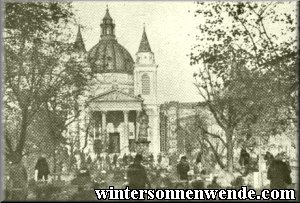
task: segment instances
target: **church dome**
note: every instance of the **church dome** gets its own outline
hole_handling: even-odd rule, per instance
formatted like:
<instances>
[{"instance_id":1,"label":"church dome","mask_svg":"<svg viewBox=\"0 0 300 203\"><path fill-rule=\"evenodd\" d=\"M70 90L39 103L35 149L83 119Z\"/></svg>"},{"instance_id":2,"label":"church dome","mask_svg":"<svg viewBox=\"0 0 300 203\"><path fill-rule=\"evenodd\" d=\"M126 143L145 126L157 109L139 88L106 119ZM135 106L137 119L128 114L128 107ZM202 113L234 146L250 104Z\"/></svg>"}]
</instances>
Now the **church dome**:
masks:
<instances>
[{"instance_id":1,"label":"church dome","mask_svg":"<svg viewBox=\"0 0 300 203\"><path fill-rule=\"evenodd\" d=\"M93 70L97 73L124 73L133 74L134 67L134 63L133 59L128 51L114 39L101 39L96 45L89 50L87 59L91 66Z\"/></svg>"},{"instance_id":2,"label":"church dome","mask_svg":"<svg viewBox=\"0 0 300 203\"><path fill-rule=\"evenodd\" d=\"M133 74L134 66L134 62L132 57L128 51L121 45L117 41L115 37L115 33L114 31L115 25L112 18L110 16L108 9L107 9L103 21L100 26L102 31L100 41L93 47L88 51L87 59L91 66L93 72L98 73L122 73Z\"/></svg>"}]
</instances>

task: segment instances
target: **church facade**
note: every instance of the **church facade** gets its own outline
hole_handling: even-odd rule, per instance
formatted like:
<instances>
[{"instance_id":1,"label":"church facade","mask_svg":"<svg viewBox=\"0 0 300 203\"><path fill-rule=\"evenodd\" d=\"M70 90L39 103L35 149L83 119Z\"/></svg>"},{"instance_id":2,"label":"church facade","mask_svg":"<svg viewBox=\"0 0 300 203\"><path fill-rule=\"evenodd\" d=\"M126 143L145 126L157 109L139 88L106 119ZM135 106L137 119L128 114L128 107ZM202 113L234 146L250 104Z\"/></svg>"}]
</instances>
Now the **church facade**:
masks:
<instances>
[{"instance_id":1,"label":"church facade","mask_svg":"<svg viewBox=\"0 0 300 203\"><path fill-rule=\"evenodd\" d=\"M79 27L74 47L77 50L84 52L87 61L94 75L90 83L91 88L88 93L88 97L82 102L82 112L77 122L71 125L68 131L77 135L80 141L79 148L83 146L87 153L103 153L101 152L126 154L139 151L144 152L145 150L156 155L160 152L160 126L159 105L157 99L157 70L158 66L155 61L155 56L151 49L145 29L143 30L142 37L138 50L134 59L131 55L123 46L119 44L115 35L115 26L108 9L100 25L101 31L99 42L86 52Z\"/></svg>"}]
</instances>

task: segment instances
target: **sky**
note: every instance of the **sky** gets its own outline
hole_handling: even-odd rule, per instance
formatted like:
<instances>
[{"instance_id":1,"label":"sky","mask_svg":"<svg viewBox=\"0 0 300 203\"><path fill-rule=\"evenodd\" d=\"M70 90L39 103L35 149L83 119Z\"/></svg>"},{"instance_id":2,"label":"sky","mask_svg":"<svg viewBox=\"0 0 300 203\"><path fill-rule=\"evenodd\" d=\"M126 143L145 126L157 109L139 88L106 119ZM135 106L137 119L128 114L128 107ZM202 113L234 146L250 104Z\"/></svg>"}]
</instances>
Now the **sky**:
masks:
<instances>
[{"instance_id":1,"label":"sky","mask_svg":"<svg viewBox=\"0 0 300 203\"><path fill-rule=\"evenodd\" d=\"M105 14L106 6L108 6L110 14L116 25L115 31L118 42L126 48L135 60L135 55L142 37L143 27L145 23L146 31L151 48L155 55L156 62L158 65L158 99L159 103L171 101L188 102L197 102L202 100L194 84L193 73L197 71L197 67L190 67L189 54L194 41L192 33L196 31L197 22L192 11L195 7L194 1L170 2L149 2L145 1L141 2L137 1L125 2L109 1L93 2L79 1L73 3L75 13L78 23L83 25L82 34L87 51L98 42L100 38L100 24ZM74 28L74 32L77 32L77 28Z\"/></svg>"}]
</instances>

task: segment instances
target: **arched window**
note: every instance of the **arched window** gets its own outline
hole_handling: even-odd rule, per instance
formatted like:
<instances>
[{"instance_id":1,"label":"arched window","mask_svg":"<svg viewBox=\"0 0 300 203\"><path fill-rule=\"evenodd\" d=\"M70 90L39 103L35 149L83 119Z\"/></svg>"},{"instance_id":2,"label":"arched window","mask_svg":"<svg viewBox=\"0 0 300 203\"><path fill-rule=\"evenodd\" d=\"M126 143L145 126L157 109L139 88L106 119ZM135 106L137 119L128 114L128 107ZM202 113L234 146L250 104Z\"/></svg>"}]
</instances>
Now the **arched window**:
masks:
<instances>
[{"instance_id":1,"label":"arched window","mask_svg":"<svg viewBox=\"0 0 300 203\"><path fill-rule=\"evenodd\" d=\"M148 74L144 73L142 76L141 81L142 79L142 94L145 95L149 95L150 93L150 76L149 78Z\"/></svg>"}]
</instances>

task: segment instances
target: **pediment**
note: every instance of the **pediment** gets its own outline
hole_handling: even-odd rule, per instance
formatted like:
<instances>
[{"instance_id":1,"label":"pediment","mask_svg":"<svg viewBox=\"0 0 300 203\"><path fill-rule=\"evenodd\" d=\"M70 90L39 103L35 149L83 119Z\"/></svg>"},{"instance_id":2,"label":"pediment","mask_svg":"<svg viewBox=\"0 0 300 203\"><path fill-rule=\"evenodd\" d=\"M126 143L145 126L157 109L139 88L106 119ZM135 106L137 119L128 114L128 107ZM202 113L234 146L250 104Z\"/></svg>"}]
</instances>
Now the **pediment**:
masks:
<instances>
[{"instance_id":1,"label":"pediment","mask_svg":"<svg viewBox=\"0 0 300 203\"><path fill-rule=\"evenodd\" d=\"M132 95L129 94L116 89L114 89L96 96L96 97L90 99L89 102L114 102L118 101L135 102L142 102L143 100L142 98Z\"/></svg>"}]
</instances>

